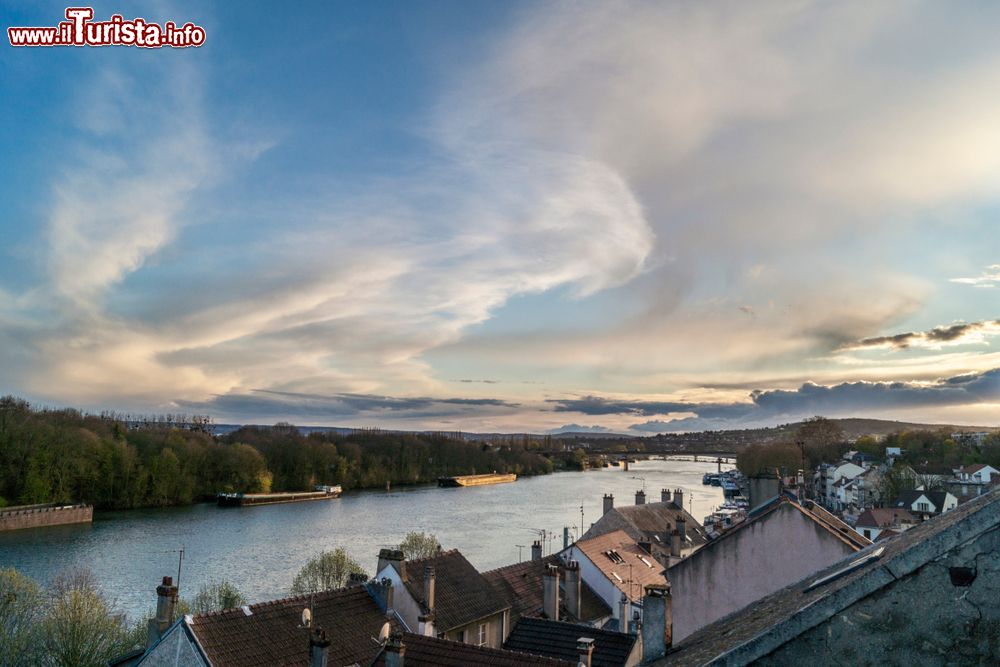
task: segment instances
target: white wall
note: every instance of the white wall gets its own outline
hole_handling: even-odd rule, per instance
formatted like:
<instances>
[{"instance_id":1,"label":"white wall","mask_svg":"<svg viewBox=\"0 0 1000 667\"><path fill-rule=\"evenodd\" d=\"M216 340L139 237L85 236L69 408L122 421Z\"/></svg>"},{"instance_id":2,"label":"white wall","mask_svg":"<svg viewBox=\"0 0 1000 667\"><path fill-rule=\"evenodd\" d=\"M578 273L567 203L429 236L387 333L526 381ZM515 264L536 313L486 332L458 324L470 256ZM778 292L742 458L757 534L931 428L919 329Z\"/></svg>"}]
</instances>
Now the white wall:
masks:
<instances>
[{"instance_id":1,"label":"white wall","mask_svg":"<svg viewBox=\"0 0 1000 667\"><path fill-rule=\"evenodd\" d=\"M579 563L582 581L588 584L595 593L611 608L613 618L620 620L620 600L622 593L589 558L585 553L578 549L574 544L560 554L565 559L575 560Z\"/></svg>"}]
</instances>

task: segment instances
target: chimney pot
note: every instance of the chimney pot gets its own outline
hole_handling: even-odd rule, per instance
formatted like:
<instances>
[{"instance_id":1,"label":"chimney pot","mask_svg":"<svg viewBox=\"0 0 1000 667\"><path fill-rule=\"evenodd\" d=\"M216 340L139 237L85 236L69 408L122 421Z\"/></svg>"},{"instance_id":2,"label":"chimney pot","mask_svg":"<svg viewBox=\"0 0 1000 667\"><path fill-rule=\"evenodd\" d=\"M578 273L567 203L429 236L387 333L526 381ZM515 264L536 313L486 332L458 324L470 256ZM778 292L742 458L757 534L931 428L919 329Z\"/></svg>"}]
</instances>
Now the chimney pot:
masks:
<instances>
[{"instance_id":1,"label":"chimney pot","mask_svg":"<svg viewBox=\"0 0 1000 667\"><path fill-rule=\"evenodd\" d=\"M404 667L405 647L402 640L403 636L401 632L393 631L390 635L385 645L384 649L385 667Z\"/></svg>"},{"instance_id":2,"label":"chimney pot","mask_svg":"<svg viewBox=\"0 0 1000 667\"><path fill-rule=\"evenodd\" d=\"M669 585L659 584L652 584L645 587L643 601L643 616L641 628L642 644L642 662L647 663L663 657L672 644L672 601Z\"/></svg>"},{"instance_id":3,"label":"chimney pot","mask_svg":"<svg viewBox=\"0 0 1000 667\"><path fill-rule=\"evenodd\" d=\"M569 560L565 566L565 581L564 585L565 593L565 605L570 614L577 620L581 618L582 584L580 574L579 563L574 560Z\"/></svg>"},{"instance_id":4,"label":"chimney pot","mask_svg":"<svg viewBox=\"0 0 1000 667\"><path fill-rule=\"evenodd\" d=\"M577 641L577 648L579 655L579 666L586 667L591 667L592 663L592 657L594 640L592 638L584 637L580 637Z\"/></svg>"},{"instance_id":5,"label":"chimney pot","mask_svg":"<svg viewBox=\"0 0 1000 667\"><path fill-rule=\"evenodd\" d=\"M678 516L676 522L676 527L680 537L682 545L686 543L686 519L682 516Z\"/></svg>"},{"instance_id":6,"label":"chimney pot","mask_svg":"<svg viewBox=\"0 0 1000 667\"><path fill-rule=\"evenodd\" d=\"M310 635L309 651L310 657L310 667L327 667L328 663L328 654L330 642L327 638L325 631L320 628L316 628Z\"/></svg>"},{"instance_id":7,"label":"chimney pot","mask_svg":"<svg viewBox=\"0 0 1000 667\"><path fill-rule=\"evenodd\" d=\"M684 503L684 492L682 488L677 488L674 492L674 496L673 501L676 506L680 509L684 508L683 501Z\"/></svg>"},{"instance_id":8,"label":"chimney pot","mask_svg":"<svg viewBox=\"0 0 1000 667\"><path fill-rule=\"evenodd\" d=\"M542 556L542 546L540 541L537 540L532 543L531 548L531 560L541 560Z\"/></svg>"},{"instance_id":9,"label":"chimney pot","mask_svg":"<svg viewBox=\"0 0 1000 667\"><path fill-rule=\"evenodd\" d=\"M548 619L558 621L560 604L559 599L559 568L554 565L548 565L543 575L542 581L543 587L543 611Z\"/></svg>"},{"instance_id":10,"label":"chimney pot","mask_svg":"<svg viewBox=\"0 0 1000 667\"><path fill-rule=\"evenodd\" d=\"M171 576L163 576L160 585L156 587L157 599L155 617L149 621L147 631L147 647L152 646L170 626L173 621L175 603L177 599L178 589L173 583Z\"/></svg>"},{"instance_id":11,"label":"chimney pot","mask_svg":"<svg viewBox=\"0 0 1000 667\"><path fill-rule=\"evenodd\" d=\"M635 505L645 505L645 491L641 489L635 492Z\"/></svg>"},{"instance_id":12,"label":"chimney pot","mask_svg":"<svg viewBox=\"0 0 1000 667\"><path fill-rule=\"evenodd\" d=\"M671 533L670 553L671 557L678 558L681 556L681 547L682 543L679 531L675 528Z\"/></svg>"},{"instance_id":13,"label":"chimney pot","mask_svg":"<svg viewBox=\"0 0 1000 667\"><path fill-rule=\"evenodd\" d=\"M661 502L667 503L671 502L671 493L669 489L661 489Z\"/></svg>"},{"instance_id":14,"label":"chimney pot","mask_svg":"<svg viewBox=\"0 0 1000 667\"><path fill-rule=\"evenodd\" d=\"M614 498L613 494L604 494L603 499L603 514L607 514L609 512L614 508Z\"/></svg>"},{"instance_id":15,"label":"chimney pot","mask_svg":"<svg viewBox=\"0 0 1000 667\"><path fill-rule=\"evenodd\" d=\"M436 595L436 574L434 566L430 565L426 565L424 569L424 595L427 611L432 614L435 612L436 604L435 593Z\"/></svg>"}]
</instances>

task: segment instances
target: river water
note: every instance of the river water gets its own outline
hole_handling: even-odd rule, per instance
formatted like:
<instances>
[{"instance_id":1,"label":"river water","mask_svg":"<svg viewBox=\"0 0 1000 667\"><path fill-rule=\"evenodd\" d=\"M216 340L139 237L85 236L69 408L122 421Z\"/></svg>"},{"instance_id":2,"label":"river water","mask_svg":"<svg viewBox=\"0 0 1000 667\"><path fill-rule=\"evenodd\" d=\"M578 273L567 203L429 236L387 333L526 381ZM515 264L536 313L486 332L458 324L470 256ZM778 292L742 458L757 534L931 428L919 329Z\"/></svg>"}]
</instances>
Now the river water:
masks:
<instances>
[{"instance_id":1,"label":"river water","mask_svg":"<svg viewBox=\"0 0 1000 667\"><path fill-rule=\"evenodd\" d=\"M0 533L0 567L13 567L43 583L65 568L89 567L116 606L134 618L149 612L155 604L155 587L163 575L177 576L178 549L185 551L181 582L181 597L191 597L202 584L225 579L234 583L252 603L285 596L299 567L321 551L343 546L372 575L380 548L396 545L409 530L432 532L446 549L458 548L481 572L529 557L528 547L541 529L547 531L545 554L561 549L564 525L572 527L572 536L580 532L582 504L584 528L600 518L603 493L614 493L616 505L634 504L634 492L645 484L648 501L659 501L661 488L685 490L685 505L699 521L723 501L721 488L701 485L702 474L717 470L714 462L670 459L637 462L627 473L616 467L523 478L514 483L465 488L403 487L390 491L350 491L339 499L242 508L219 508L210 503L180 508L96 513L93 525L56 527Z\"/></svg>"}]
</instances>

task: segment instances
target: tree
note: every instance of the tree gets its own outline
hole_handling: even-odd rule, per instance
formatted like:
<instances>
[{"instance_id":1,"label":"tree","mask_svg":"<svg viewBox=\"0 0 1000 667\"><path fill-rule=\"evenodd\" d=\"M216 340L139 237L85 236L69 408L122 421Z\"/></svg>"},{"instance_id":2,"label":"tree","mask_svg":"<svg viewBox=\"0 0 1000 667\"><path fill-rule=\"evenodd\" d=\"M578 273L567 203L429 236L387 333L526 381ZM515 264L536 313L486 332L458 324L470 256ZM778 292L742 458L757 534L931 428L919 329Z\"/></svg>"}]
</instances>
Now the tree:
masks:
<instances>
[{"instance_id":1,"label":"tree","mask_svg":"<svg viewBox=\"0 0 1000 667\"><path fill-rule=\"evenodd\" d=\"M11 568L0 570L0 658L7 667L32 667L38 663L40 657L38 649L42 637L39 627L44 614L43 604L44 598L42 591L35 581Z\"/></svg>"},{"instance_id":2,"label":"tree","mask_svg":"<svg viewBox=\"0 0 1000 667\"><path fill-rule=\"evenodd\" d=\"M193 613L206 613L239 607L246 604L246 599L234 584L224 580L217 583L206 584L201 587L190 604L191 609Z\"/></svg>"},{"instance_id":3,"label":"tree","mask_svg":"<svg viewBox=\"0 0 1000 667\"><path fill-rule=\"evenodd\" d=\"M85 570L75 570L57 578L49 587L50 598L46 616L41 625L45 657L41 664L54 667L105 667L111 659L134 648L140 640L137 629L129 629L121 615L114 614L98 589L91 574Z\"/></svg>"},{"instance_id":4,"label":"tree","mask_svg":"<svg viewBox=\"0 0 1000 667\"><path fill-rule=\"evenodd\" d=\"M344 587L352 573L368 576L359 563L352 559L343 548L339 547L333 551L325 551L305 564L294 578L291 589L292 595L299 595Z\"/></svg>"},{"instance_id":5,"label":"tree","mask_svg":"<svg viewBox=\"0 0 1000 667\"><path fill-rule=\"evenodd\" d=\"M420 532L409 532L398 546L398 549L403 552L406 558L410 560L424 558L432 556L436 554L441 550L441 546L437 538L432 534Z\"/></svg>"}]
</instances>

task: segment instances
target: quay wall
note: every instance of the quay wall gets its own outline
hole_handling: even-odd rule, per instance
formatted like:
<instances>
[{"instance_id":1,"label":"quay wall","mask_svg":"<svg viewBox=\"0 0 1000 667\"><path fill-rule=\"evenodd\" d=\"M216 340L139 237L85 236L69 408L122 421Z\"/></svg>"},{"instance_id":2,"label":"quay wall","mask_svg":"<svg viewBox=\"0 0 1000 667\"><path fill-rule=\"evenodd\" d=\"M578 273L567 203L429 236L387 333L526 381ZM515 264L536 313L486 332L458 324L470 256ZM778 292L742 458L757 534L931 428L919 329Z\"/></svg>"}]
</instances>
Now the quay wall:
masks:
<instances>
[{"instance_id":1,"label":"quay wall","mask_svg":"<svg viewBox=\"0 0 1000 667\"><path fill-rule=\"evenodd\" d=\"M67 506L31 506L0 509L0 531L8 531L39 527L92 522L93 514L93 507L88 505L71 505Z\"/></svg>"}]
</instances>

